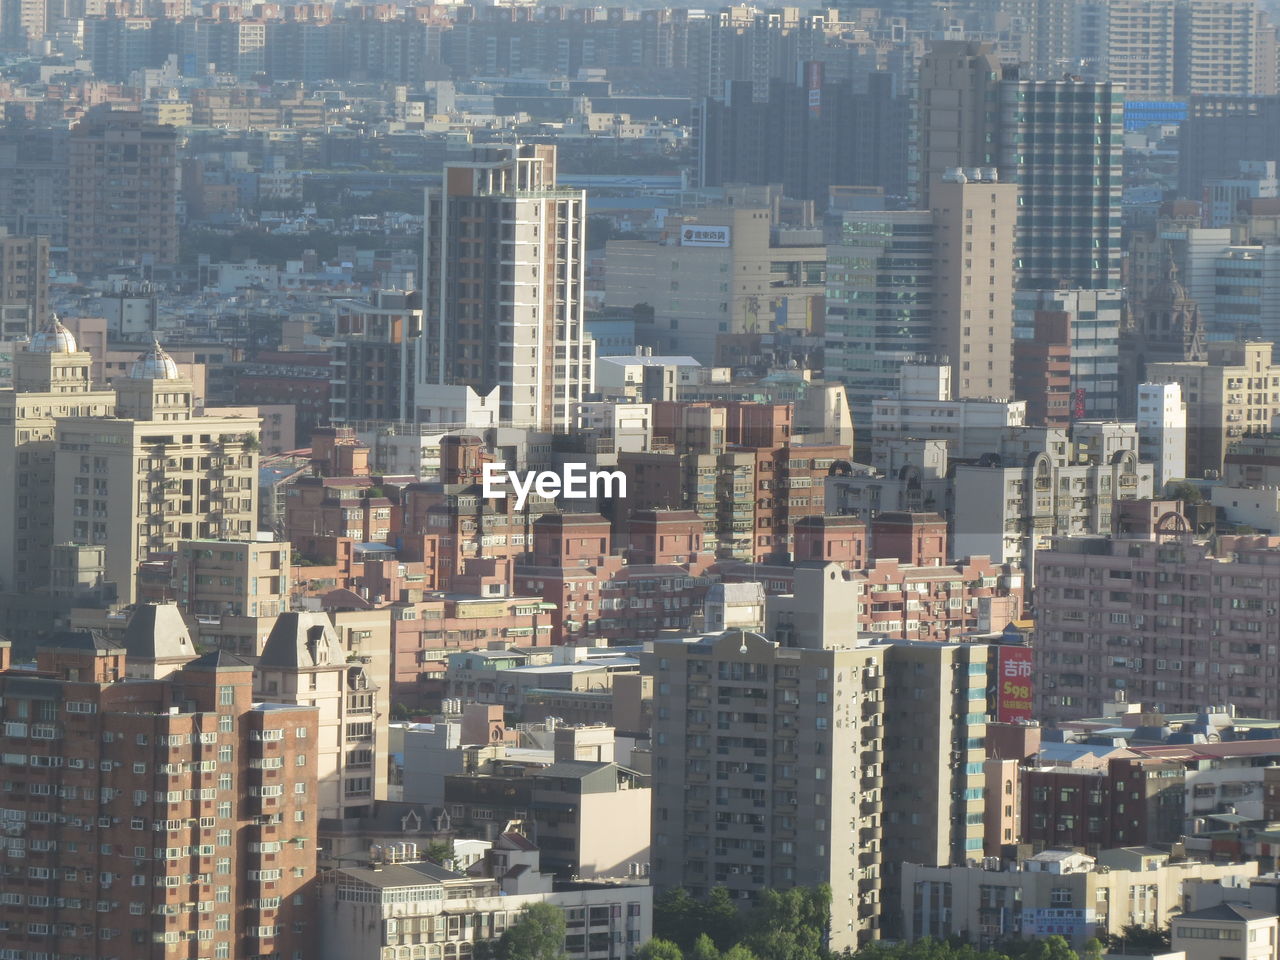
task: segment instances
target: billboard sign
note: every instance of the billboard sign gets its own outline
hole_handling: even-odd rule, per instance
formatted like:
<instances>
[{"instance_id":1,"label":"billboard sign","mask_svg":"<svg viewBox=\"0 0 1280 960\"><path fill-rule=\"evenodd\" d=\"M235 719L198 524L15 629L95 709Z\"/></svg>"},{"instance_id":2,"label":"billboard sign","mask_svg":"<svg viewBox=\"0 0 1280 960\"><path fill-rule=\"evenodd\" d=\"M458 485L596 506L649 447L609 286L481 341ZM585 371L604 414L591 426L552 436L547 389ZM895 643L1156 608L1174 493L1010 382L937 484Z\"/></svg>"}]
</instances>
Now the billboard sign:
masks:
<instances>
[{"instance_id":1,"label":"billboard sign","mask_svg":"<svg viewBox=\"0 0 1280 960\"><path fill-rule=\"evenodd\" d=\"M694 224L681 227L680 246L728 248L731 244L731 228L727 226L706 226Z\"/></svg>"},{"instance_id":2,"label":"billboard sign","mask_svg":"<svg viewBox=\"0 0 1280 960\"><path fill-rule=\"evenodd\" d=\"M1032 649L1024 646L1002 646L997 647L997 667L998 675L996 699L996 721L1004 723L1030 721L1033 715L1032 702Z\"/></svg>"}]
</instances>

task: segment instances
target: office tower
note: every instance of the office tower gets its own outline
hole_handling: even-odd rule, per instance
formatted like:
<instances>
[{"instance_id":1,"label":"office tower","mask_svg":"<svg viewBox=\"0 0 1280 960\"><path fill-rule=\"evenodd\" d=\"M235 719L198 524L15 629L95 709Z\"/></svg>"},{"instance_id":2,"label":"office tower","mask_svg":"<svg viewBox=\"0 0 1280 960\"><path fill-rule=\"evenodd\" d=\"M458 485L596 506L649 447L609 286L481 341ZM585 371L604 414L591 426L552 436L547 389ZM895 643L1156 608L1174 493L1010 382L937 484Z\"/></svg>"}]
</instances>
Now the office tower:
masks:
<instances>
[{"instance_id":1,"label":"office tower","mask_svg":"<svg viewBox=\"0 0 1280 960\"><path fill-rule=\"evenodd\" d=\"M929 211L847 211L833 224L828 241L827 256L825 380L846 385L851 413L857 426L869 425L874 401L898 392L901 366L932 347L934 324L934 222Z\"/></svg>"},{"instance_id":2,"label":"office tower","mask_svg":"<svg viewBox=\"0 0 1280 960\"><path fill-rule=\"evenodd\" d=\"M1198 95L1190 98L1186 120L1179 127L1178 193L1182 197L1200 199L1207 180L1237 176L1242 162L1280 161L1280 96L1246 96Z\"/></svg>"},{"instance_id":3,"label":"office tower","mask_svg":"<svg viewBox=\"0 0 1280 960\"><path fill-rule=\"evenodd\" d=\"M990 45L965 41L936 42L930 53L921 60L919 71L918 120L919 181L917 198L921 208L931 207L931 187L949 170L956 168L991 167L997 163L996 142L992 136L999 122L999 90L1003 68Z\"/></svg>"},{"instance_id":4,"label":"office tower","mask_svg":"<svg viewBox=\"0 0 1280 960\"><path fill-rule=\"evenodd\" d=\"M934 348L951 359L953 394L956 398L1013 397L1013 357L1014 223L1018 216L1019 187L998 181L993 167L950 172L931 185L930 196L934 227Z\"/></svg>"},{"instance_id":5,"label":"office tower","mask_svg":"<svg viewBox=\"0 0 1280 960\"><path fill-rule=\"evenodd\" d=\"M379 721L390 709L387 677L380 684L369 667L370 659L358 650L347 650L326 613L285 612L278 617L259 658L254 695L266 700L316 708L317 739L327 748L315 758L314 776L317 816L327 819L347 819L371 816L374 799L386 799L387 766L385 726Z\"/></svg>"},{"instance_id":6,"label":"office tower","mask_svg":"<svg viewBox=\"0 0 1280 960\"><path fill-rule=\"evenodd\" d=\"M1123 94L1118 85L1071 79L1051 82L1008 80L1000 85L999 148L998 165L1002 179L1019 185L1016 248L1016 269L1019 287L1048 288L1117 288L1120 280L1123 123Z\"/></svg>"},{"instance_id":7,"label":"office tower","mask_svg":"<svg viewBox=\"0 0 1280 960\"><path fill-rule=\"evenodd\" d=\"M1196 361L1147 363L1146 380L1152 383L1175 383L1180 386L1187 409L1187 476L1196 478L1220 476L1229 444L1245 436L1270 433L1275 418L1280 415L1280 395L1274 391L1280 380L1280 365L1273 363L1271 342L1243 341L1209 343L1206 360Z\"/></svg>"},{"instance_id":8,"label":"office tower","mask_svg":"<svg viewBox=\"0 0 1280 960\"><path fill-rule=\"evenodd\" d=\"M475 148L471 161L445 164L443 187L428 191L425 237L424 348L419 364L420 400L430 407L428 396L470 389L483 398L494 392L502 421L561 432L571 429L575 405L592 389L593 347L584 325L585 192L557 187L555 146L529 145ZM426 388L453 387L453 391Z\"/></svg>"},{"instance_id":9,"label":"office tower","mask_svg":"<svg viewBox=\"0 0 1280 960\"><path fill-rule=\"evenodd\" d=\"M68 263L73 272L88 273L124 264L147 266L171 263L177 255L176 133L173 128L146 124L140 113L99 107L89 111L70 133L68 215Z\"/></svg>"},{"instance_id":10,"label":"office tower","mask_svg":"<svg viewBox=\"0 0 1280 960\"><path fill-rule=\"evenodd\" d=\"M219 651L200 657L169 632L137 629L119 645L92 631L61 632L36 651L36 670L11 668L8 643L0 641L0 743L6 757L23 756L24 764L6 763L5 840L0 917L4 948L12 956L152 958L315 956L313 885L317 821L314 788L318 742L314 709L253 702L251 665Z\"/></svg>"},{"instance_id":11,"label":"office tower","mask_svg":"<svg viewBox=\"0 0 1280 960\"><path fill-rule=\"evenodd\" d=\"M1186 477L1187 413L1180 386L1176 383L1153 384L1145 383L1138 386L1136 424L1139 436L1139 453L1142 460L1152 463L1154 467L1153 485L1155 492L1163 491L1168 482Z\"/></svg>"},{"instance_id":12,"label":"office tower","mask_svg":"<svg viewBox=\"0 0 1280 960\"><path fill-rule=\"evenodd\" d=\"M91 354L79 350L74 337L55 317L14 355L14 387L0 391L0 533L0 589L18 594L45 588L50 582L50 552L55 542L54 460L56 451L55 434L58 419L65 416L108 417L115 411L116 399L112 391L94 390L90 378Z\"/></svg>"},{"instance_id":13,"label":"office tower","mask_svg":"<svg viewBox=\"0 0 1280 960\"><path fill-rule=\"evenodd\" d=\"M787 198L811 200L820 210L827 205L830 187L838 185L877 186L888 196L905 197L908 190L908 139L910 123L910 99L896 92L893 75L883 71L867 76L865 91L851 80L825 82L822 62L806 63L803 78L796 82L777 80L770 82L768 100L755 101L749 81L732 82L721 98L706 98L695 107L694 130L698 160L698 184L704 187L731 184L781 184Z\"/></svg>"},{"instance_id":14,"label":"office tower","mask_svg":"<svg viewBox=\"0 0 1280 960\"><path fill-rule=\"evenodd\" d=\"M733 629L695 641L656 641L647 657L663 707L654 712L653 884L660 890L680 887L704 897L712 886L725 885L733 897L748 900L767 889L830 884L833 904L832 949L846 948L877 936L890 909L896 862L951 863L982 849L981 742L986 720L986 646L943 643L883 644L859 642L855 624L858 584L840 577L835 564L796 569L796 595L776 598L765 635Z\"/></svg>"},{"instance_id":15,"label":"office tower","mask_svg":"<svg viewBox=\"0 0 1280 960\"><path fill-rule=\"evenodd\" d=\"M826 253L811 223L786 221L775 191L750 187L728 197L724 206L705 208L665 220L666 236L656 240L611 240L606 247L607 305L627 309L643 302L652 308L652 318L637 334L670 355L690 355L705 365L740 366L747 362L743 354L759 353L759 336L777 332L813 333L820 324Z\"/></svg>"},{"instance_id":16,"label":"office tower","mask_svg":"<svg viewBox=\"0 0 1280 960\"><path fill-rule=\"evenodd\" d=\"M1050 289L1018 291L1015 295L1015 337L1018 343L1033 340L1036 326L1041 317L1061 315L1065 324L1065 342L1068 348L1070 417L1074 419L1114 419L1120 412L1121 404L1117 347L1123 322L1124 293L1118 290ZM1028 382L1029 389L1036 390L1034 383Z\"/></svg>"},{"instance_id":17,"label":"office tower","mask_svg":"<svg viewBox=\"0 0 1280 960\"><path fill-rule=\"evenodd\" d=\"M119 598L127 604L136 596L136 566L154 551L172 550L180 539L250 539L256 527L258 417L194 410L191 380L181 376L173 359L156 343L133 364L129 377L115 380L115 416L107 420L81 411L57 419L53 477L54 543L105 544L108 578L118 584Z\"/></svg>"},{"instance_id":18,"label":"office tower","mask_svg":"<svg viewBox=\"0 0 1280 960\"><path fill-rule=\"evenodd\" d=\"M0 225L0 338L7 340L27 339L45 324L48 309L49 238L45 236L12 236Z\"/></svg>"}]
</instances>

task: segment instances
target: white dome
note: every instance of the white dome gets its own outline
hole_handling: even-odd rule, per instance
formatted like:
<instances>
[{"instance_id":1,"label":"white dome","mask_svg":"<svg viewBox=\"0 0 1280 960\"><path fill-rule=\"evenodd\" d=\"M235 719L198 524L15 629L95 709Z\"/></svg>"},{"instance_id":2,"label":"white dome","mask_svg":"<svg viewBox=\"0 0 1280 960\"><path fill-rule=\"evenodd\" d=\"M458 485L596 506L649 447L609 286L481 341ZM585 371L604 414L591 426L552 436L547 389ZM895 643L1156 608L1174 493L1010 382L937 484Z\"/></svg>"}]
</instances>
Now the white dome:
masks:
<instances>
[{"instance_id":1,"label":"white dome","mask_svg":"<svg viewBox=\"0 0 1280 960\"><path fill-rule=\"evenodd\" d=\"M182 379L176 363L163 349L156 340L150 350L140 355L135 361L131 369L130 378L137 380L174 380Z\"/></svg>"},{"instance_id":2,"label":"white dome","mask_svg":"<svg viewBox=\"0 0 1280 960\"><path fill-rule=\"evenodd\" d=\"M45 353L74 353L78 351L78 344L73 334L54 316L49 323L32 337L27 348L28 352Z\"/></svg>"}]
</instances>

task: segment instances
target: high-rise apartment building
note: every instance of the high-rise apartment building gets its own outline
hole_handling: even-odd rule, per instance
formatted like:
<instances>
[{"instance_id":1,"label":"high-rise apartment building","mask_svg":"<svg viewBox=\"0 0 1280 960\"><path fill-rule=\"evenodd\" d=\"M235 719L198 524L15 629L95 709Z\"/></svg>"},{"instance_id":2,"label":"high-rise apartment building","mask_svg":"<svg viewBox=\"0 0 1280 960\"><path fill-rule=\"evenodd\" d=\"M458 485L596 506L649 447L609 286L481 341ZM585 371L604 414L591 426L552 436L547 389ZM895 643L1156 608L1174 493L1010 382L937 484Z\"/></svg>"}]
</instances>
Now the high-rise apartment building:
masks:
<instances>
[{"instance_id":1,"label":"high-rise apartment building","mask_svg":"<svg viewBox=\"0 0 1280 960\"><path fill-rule=\"evenodd\" d=\"M89 111L71 132L69 153L68 264L73 271L85 273L122 264L141 265L171 263L177 255L177 169L175 129L147 124L140 113L99 107Z\"/></svg>"},{"instance_id":2,"label":"high-rise apartment building","mask_svg":"<svg viewBox=\"0 0 1280 960\"><path fill-rule=\"evenodd\" d=\"M115 417L108 419L82 412L57 419L53 476L54 528L55 543L105 544L107 577L118 585L119 599L128 604L136 595L136 566L153 551L172 550L180 539L250 539L256 527L257 458L258 418L206 408L202 413L194 410L192 381L181 376L174 361L156 342L133 366L129 377L115 381Z\"/></svg>"},{"instance_id":3,"label":"high-rise apartment building","mask_svg":"<svg viewBox=\"0 0 1280 960\"><path fill-rule=\"evenodd\" d=\"M428 191L425 230L424 345L419 362L419 399L430 408L431 396L470 389L484 399L494 392L502 421L564 431L571 429L576 406L592 388L593 346L584 326L586 193L557 186L555 146L527 145L476 148L470 161L445 164L443 187Z\"/></svg>"},{"instance_id":4,"label":"high-rise apartment building","mask_svg":"<svg viewBox=\"0 0 1280 960\"><path fill-rule=\"evenodd\" d=\"M30 44L43 38L46 32L47 18L47 9L46 0L1 0L0 5L0 45L7 49L20 51L26 53Z\"/></svg>"},{"instance_id":5,"label":"high-rise apartment building","mask_svg":"<svg viewBox=\"0 0 1280 960\"><path fill-rule=\"evenodd\" d=\"M55 525L54 466L56 451L55 433L59 417L108 417L115 411L115 393L93 389L90 376L91 356L80 350L73 335L54 317L14 358L14 386L0 392L0 544L0 589L21 594L47 586L51 582L50 565Z\"/></svg>"},{"instance_id":6,"label":"high-rise apartment building","mask_svg":"<svg viewBox=\"0 0 1280 960\"><path fill-rule=\"evenodd\" d=\"M829 584L820 603L789 604L786 596L771 605L767 636L735 629L692 642L658 641L647 655L662 705L654 720L653 882L661 890L681 886L697 897L720 884L747 901L766 889L829 883L833 899L832 948L854 946L898 926L891 909L897 862L948 864L974 855L982 846L982 738L986 723L987 646L937 643L874 644L859 640L855 629L858 586L830 565L796 569L796 574Z\"/></svg>"},{"instance_id":7,"label":"high-rise apartment building","mask_svg":"<svg viewBox=\"0 0 1280 960\"><path fill-rule=\"evenodd\" d=\"M1142 460L1150 463L1154 466L1153 489L1161 492L1170 481L1186 477L1187 425L1187 413L1180 386L1176 383L1147 384L1138 385L1136 425L1139 437L1139 454Z\"/></svg>"},{"instance_id":8,"label":"high-rise apartment building","mask_svg":"<svg viewBox=\"0 0 1280 960\"><path fill-rule=\"evenodd\" d=\"M0 938L8 957L93 957L105 960L302 957L316 955L311 887L315 879L317 730L315 709L253 701L251 665L219 651L198 658L190 642L170 631L138 629L118 645L93 631L60 632L36 652L36 670L12 668L7 641L0 641L0 706L6 791L0 811L6 854L0 866Z\"/></svg>"},{"instance_id":9,"label":"high-rise apartment building","mask_svg":"<svg viewBox=\"0 0 1280 960\"><path fill-rule=\"evenodd\" d=\"M931 186L929 194L934 225L934 348L951 360L954 397L958 398L1013 397L1013 310L1015 234L1014 225L1020 216L1019 201L1026 189L998 181L993 167L949 171Z\"/></svg>"},{"instance_id":10,"label":"high-rise apartment building","mask_svg":"<svg viewBox=\"0 0 1280 960\"><path fill-rule=\"evenodd\" d=\"M45 236L8 235L4 228L0 226L0 335L5 341L30 338L48 320L49 238Z\"/></svg>"},{"instance_id":11,"label":"high-rise apartment building","mask_svg":"<svg viewBox=\"0 0 1280 960\"><path fill-rule=\"evenodd\" d=\"M1208 345L1208 359L1203 361L1149 363L1146 367L1147 380L1153 384L1175 383L1180 386L1186 406L1187 447L1186 462L1187 475L1196 478L1220 475L1226 454L1231 443L1245 436L1270 433L1275 419L1280 413L1280 366L1272 360L1272 344L1267 341L1212 343Z\"/></svg>"},{"instance_id":12,"label":"high-rise apartment building","mask_svg":"<svg viewBox=\"0 0 1280 960\"><path fill-rule=\"evenodd\" d=\"M414 391L417 374L417 353L421 348L422 314L416 293L380 290L369 300L340 300L336 302L335 333L329 341L330 367L329 421L335 423L350 423L365 420L411 421L415 419Z\"/></svg>"},{"instance_id":13,"label":"high-rise apartment building","mask_svg":"<svg viewBox=\"0 0 1280 960\"><path fill-rule=\"evenodd\" d=\"M1015 266L1019 286L1041 288L1116 288L1120 284L1123 127L1123 94L1121 86L1107 82L1089 82L1073 78L1055 81L1007 80L1000 85L998 165L1001 179L1019 185Z\"/></svg>"}]
</instances>

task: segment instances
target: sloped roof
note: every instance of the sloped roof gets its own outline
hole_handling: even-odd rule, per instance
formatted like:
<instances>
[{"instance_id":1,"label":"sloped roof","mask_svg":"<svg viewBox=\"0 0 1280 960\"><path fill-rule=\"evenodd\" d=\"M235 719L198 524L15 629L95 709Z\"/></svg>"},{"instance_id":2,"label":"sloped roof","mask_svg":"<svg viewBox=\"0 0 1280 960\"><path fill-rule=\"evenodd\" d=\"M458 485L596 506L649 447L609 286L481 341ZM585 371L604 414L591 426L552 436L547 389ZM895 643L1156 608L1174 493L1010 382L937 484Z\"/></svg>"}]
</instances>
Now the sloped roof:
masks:
<instances>
[{"instance_id":1,"label":"sloped roof","mask_svg":"<svg viewBox=\"0 0 1280 960\"><path fill-rule=\"evenodd\" d=\"M176 604L142 604L135 608L124 631L123 642L128 658L132 660L153 660L195 658L196 651L185 623Z\"/></svg>"}]
</instances>

